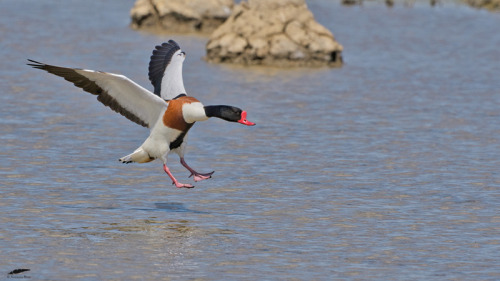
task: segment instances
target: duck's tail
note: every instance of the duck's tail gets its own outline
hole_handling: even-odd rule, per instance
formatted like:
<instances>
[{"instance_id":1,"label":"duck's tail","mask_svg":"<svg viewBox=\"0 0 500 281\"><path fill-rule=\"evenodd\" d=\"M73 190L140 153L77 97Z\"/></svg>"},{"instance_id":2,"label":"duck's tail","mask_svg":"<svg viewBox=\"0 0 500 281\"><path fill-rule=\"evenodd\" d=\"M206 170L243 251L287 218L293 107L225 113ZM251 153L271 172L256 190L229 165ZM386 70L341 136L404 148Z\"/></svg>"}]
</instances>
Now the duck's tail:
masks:
<instances>
[{"instance_id":1,"label":"duck's tail","mask_svg":"<svg viewBox=\"0 0 500 281\"><path fill-rule=\"evenodd\" d=\"M144 151L142 147L140 147L131 154L130 154L119 159L119 161L126 164L134 162L141 163L145 163L155 160L145 151Z\"/></svg>"}]
</instances>

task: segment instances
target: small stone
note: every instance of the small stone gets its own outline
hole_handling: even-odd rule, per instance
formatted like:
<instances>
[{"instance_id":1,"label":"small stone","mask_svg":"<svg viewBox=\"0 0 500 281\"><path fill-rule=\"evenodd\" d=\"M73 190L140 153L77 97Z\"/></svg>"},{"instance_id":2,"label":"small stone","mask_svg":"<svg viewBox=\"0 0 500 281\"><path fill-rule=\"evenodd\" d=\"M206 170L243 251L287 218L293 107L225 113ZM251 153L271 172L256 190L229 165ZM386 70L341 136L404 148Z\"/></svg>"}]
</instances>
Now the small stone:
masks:
<instances>
[{"instance_id":1,"label":"small stone","mask_svg":"<svg viewBox=\"0 0 500 281\"><path fill-rule=\"evenodd\" d=\"M289 54L290 54L298 49L298 45L289 39L286 35L282 34L278 34L278 35L273 36L270 42L271 47L270 48L269 53L274 56L278 58L285 58L289 56Z\"/></svg>"},{"instance_id":2,"label":"small stone","mask_svg":"<svg viewBox=\"0 0 500 281\"><path fill-rule=\"evenodd\" d=\"M285 29L285 33L291 40L300 45L305 45L307 44L309 40L308 35L306 32L306 30L303 25L299 22L294 20L287 25Z\"/></svg>"},{"instance_id":3,"label":"small stone","mask_svg":"<svg viewBox=\"0 0 500 281\"><path fill-rule=\"evenodd\" d=\"M247 41L241 37L240 36L236 36L231 43L228 48L228 51L231 53L237 54L242 53L247 45Z\"/></svg>"},{"instance_id":4,"label":"small stone","mask_svg":"<svg viewBox=\"0 0 500 281\"><path fill-rule=\"evenodd\" d=\"M262 38L256 37L258 38L253 37L248 40L250 48L250 53L255 55L257 57L261 58L265 56L269 51L269 45L267 41Z\"/></svg>"}]
</instances>

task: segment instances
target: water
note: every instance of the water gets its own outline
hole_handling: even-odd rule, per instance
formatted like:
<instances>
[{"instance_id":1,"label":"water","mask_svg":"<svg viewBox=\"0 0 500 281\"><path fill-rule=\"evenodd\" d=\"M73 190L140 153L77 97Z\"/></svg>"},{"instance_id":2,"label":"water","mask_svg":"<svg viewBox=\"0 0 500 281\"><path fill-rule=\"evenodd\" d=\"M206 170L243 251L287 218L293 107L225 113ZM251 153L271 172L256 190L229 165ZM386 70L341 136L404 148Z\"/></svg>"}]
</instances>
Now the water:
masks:
<instances>
[{"instance_id":1,"label":"water","mask_svg":"<svg viewBox=\"0 0 500 281\"><path fill-rule=\"evenodd\" d=\"M331 1L309 1L309 6L320 23L329 28L344 46L344 67L336 69L276 69L206 64L202 59L206 37L191 35L156 35L129 30L128 12L134 1L32 1L8 0L0 2L0 57L1 113L0 248L0 271L6 279L8 272L19 267L31 269L23 274L38 280L222 280L320 280L343 279L376 280L500 280L500 174L500 78L500 34L500 15L449 4L432 8L421 3L409 8L400 4L391 9L377 3L347 8ZM216 171L212 180L200 182L191 190L174 188L158 162L140 165L121 165L116 159L133 151L149 132L99 104L95 99L64 80L25 66L27 57L49 63L122 73L151 90L145 71L153 45L175 38L187 53L183 74L188 92L207 104L232 104L244 108L257 126L247 127L216 120L196 124L190 133L187 162L202 172ZM173 174L186 183L188 174L173 155L170 159Z\"/></svg>"}]
</instances>

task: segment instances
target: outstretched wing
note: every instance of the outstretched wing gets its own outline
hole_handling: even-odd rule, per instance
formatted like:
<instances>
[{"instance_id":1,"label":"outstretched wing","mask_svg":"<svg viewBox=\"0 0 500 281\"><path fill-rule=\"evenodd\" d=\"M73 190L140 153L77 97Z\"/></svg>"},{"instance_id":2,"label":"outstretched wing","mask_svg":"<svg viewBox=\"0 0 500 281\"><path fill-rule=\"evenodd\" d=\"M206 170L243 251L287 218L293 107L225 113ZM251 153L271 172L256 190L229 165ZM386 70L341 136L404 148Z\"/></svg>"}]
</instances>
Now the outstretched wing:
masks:
<instances>
[{"instance_id":1,"label":"outstretched wing","mask_svg":"<svg viewBox=\"0 0 500 281\"><path fill-rule=\"evenodd\" d=\"M61 77L88 92L96 96L100 102L134 122L145 127L151 128L154 126L160 115L167 106L166 102L149 91L134 82L125 76L121 75L97 71L74 68L69 68L50 65L38 62L33 60L28 60L32 63L27 64L37 69L41 69Z\"/></svg>"},{"instance_id":2,"label":"outstretched wing","mask_svg":"<svg viewBox=\"0 0 500 281\"><path fill-rule=\"evenodd\" d=\"M154 93L165 100L171 100L181 94L187 94L183 83L182 70L183 62L185 58L185 53L181 50L179 45L174 40L169 40L168 42L155 47L152 54L149 65L149 78L154 87Z\"/></svg>"}]
</instances>

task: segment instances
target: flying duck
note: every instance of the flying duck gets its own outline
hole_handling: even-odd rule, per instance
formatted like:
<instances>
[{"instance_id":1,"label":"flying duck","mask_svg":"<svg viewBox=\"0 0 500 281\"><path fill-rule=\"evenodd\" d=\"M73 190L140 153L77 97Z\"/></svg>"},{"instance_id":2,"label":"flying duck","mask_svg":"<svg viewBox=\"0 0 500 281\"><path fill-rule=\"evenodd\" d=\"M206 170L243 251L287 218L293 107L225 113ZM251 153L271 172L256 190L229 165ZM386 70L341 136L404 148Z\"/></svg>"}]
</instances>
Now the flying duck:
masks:
<instances>
[{"instance_id":1,"label":"flying duck","mask_svg":"<svg viewBox=\"0 0 500 281\"><path fill-rule=\"evenodd\" d=\"M150 134L143 144L132 153L119 159L123 163L144 163L159 159L163 160L163 168L177 188L193 188L193 185L180 183L170 171L167 165L167 157L170 152L174 152L179 155L181 164L191 173L195 182L210 178L214 172L206 173L199 173L189 166L184 159L187 133L196 121L202 121L215 117L231 122L237 122L249 126L256 125L246 119L247 112L237 107L225 105L215 105L205 106L197 99L187 95L183 84L182 67L186 54L175 41L171 40L154 48L149 65L149 78L154 88L154 94L123 75L85 69L54 66L28 59L28 65L48 72L61 77L87 92L97 96L97 100L135 123L150 129Z\"/></svg>"}]
</instances>

